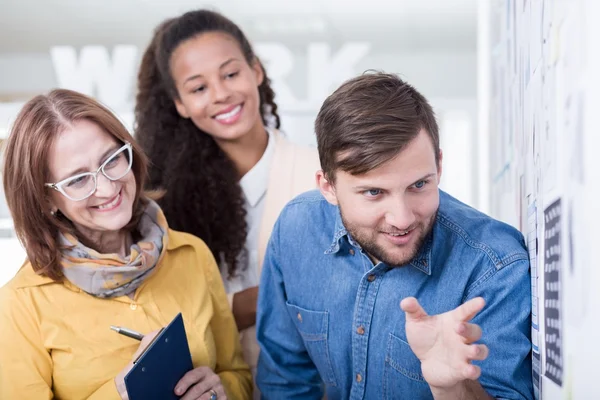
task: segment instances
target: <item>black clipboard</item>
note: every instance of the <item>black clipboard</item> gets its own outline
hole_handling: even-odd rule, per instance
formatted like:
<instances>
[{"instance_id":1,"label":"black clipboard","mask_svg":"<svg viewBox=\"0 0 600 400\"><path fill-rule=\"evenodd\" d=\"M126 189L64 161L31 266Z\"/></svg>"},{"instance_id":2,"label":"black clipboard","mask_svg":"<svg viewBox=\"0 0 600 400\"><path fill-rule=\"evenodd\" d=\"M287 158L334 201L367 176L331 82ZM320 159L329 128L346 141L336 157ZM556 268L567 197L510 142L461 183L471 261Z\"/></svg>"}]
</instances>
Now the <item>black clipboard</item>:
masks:
<instances>
[{"instance_id":1,"label":"black clipboard","mask_svg":"<svg viewBox=\"0 0 600 400\"><path fill-rule=\"evenodd\" d=\"M175 386L184 375L193 368L191 356L181 313L179 313L154 339L141 355L134 362L134 366L124 378L126 388L130 400L138 400L157 399L174 400L179 398L174 392Z\"/></svg>"}]
</instances>

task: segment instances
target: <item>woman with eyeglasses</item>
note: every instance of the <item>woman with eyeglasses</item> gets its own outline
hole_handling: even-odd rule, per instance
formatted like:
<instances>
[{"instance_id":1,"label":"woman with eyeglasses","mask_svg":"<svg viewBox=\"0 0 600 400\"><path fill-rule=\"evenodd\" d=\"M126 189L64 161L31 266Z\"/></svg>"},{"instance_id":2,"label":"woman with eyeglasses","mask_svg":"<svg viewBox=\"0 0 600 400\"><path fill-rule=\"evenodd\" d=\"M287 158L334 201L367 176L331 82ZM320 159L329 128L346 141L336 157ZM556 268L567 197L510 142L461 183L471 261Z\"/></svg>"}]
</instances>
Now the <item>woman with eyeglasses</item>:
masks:
<instances>
[{"instance_id":1,"label":"woman with eyeglasses","mask_svg":"<svg viewBox=\"0 0 600 400\"><path fill-rule=\"evenodd\" d=\"M245 359L252 368L256 366L258 351L255 328L258 287L262 262L269 238L278 215L287 202L300 193L316 188L315 174L320 167L316 149L290 142L280 130L278 110L270 80L246 36L236 24L221 14L206 10L195 10L165 21L156 30L152 40L144 54L138 76L138 90L135 112L137 126L136 136L151 161L149 187L166 191L159 202L171 227L203 238L217 260L236 322L241 334Z\"/></svg>"},{"instance_id":2,"label":"woman with eyeglasses","mask_svg":"<svg viewBox=\"0 0 600 400\"><path fill-rule=\"evenodd\" d=\"M216 263L208 247L197 237L169 229L161 209L142 189L146 179L146 158L125 128L111 112L91 98L75 92L61 89L33 98L21 110L8 137L4 154L3 182L16 233L27 253L27 260L12 280L0 289L0 399L128 399L123 378L131 368L134 354L146 345L156 331L170 322L178 313L182 313L194 366L176 385L175 394L185 399L249 399L252 391L250 370L243 360L236 327ZM147 334L142 343L111 331L110 325L119 325Z\"/></svg>"}]
</instances>

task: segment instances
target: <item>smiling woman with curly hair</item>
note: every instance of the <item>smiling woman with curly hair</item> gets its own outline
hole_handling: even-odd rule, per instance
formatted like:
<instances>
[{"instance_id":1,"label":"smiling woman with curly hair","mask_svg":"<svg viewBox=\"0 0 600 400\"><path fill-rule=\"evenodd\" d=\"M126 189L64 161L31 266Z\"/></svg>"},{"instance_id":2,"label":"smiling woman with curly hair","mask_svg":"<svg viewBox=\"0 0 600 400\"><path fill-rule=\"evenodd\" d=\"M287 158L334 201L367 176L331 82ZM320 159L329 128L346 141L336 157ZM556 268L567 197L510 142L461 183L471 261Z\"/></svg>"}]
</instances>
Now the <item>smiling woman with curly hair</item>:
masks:
<instances>
[{"instance_id":1,"label":"smiling woman with curly hair","mask_svg":"<svg viewBox=\"0 0 600 400\"><path fill-rule=\"evenodd\" d=\"M153 38L144 55L138 77L138 92L135 112L136 120L136 135L150 159L150 188L163 190L165 194L159 202L172 228L193 234L203 239L220 262L221 271L239 329L252 328L242 336L246 359L253 368L256 364L257 348L254 335L254 329L260 267L271 231L282 207L297 194L316 187L314 176L319 167L318 157L315 150L290 143L279 130L280 120L269 78L244 34L232 21L215 12L199 10L163 22L156 30Z\"/></svg>"}]
</instances>

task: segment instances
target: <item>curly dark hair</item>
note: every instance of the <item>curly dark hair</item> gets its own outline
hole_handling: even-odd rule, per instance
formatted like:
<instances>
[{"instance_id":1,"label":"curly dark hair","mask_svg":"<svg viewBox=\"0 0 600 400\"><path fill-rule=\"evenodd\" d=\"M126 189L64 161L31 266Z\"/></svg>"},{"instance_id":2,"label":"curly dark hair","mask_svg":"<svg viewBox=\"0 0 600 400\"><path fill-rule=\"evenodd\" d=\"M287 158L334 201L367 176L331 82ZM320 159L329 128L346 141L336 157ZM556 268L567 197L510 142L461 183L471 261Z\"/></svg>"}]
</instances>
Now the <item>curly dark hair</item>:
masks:
<instances>
[{"instance_id":1,"label":"curly dark hair","mask_svg":"<svg viewBox=\"0 0 600 400\"><path fill-rule=\"evenodd\" d=\"M246 212L238 175L233 163L209 134L199 129L191 120L180 117L173 101L179 97L170 70L170 58L175 49L183 42L207 32L222 32L236 39L248 64L258 60L247 38L237 25L219 13L206 10L198 10L185 13L179 17L167 20L157 27L151 42L143 55L138 76L138 90L135 109L135 136L150 159L148 189L164 191L164 195L158 201L170 225L174 229L192 234L203 239L218 261L227 265L229 277L234 276L239 267L238 256L243 256L248 228L245 220ZM275 95L264 67L260 63L264 76L262 84L258 87L263 124L279 128L280 120L274 100Z\"/></svg>"}]
</instances>

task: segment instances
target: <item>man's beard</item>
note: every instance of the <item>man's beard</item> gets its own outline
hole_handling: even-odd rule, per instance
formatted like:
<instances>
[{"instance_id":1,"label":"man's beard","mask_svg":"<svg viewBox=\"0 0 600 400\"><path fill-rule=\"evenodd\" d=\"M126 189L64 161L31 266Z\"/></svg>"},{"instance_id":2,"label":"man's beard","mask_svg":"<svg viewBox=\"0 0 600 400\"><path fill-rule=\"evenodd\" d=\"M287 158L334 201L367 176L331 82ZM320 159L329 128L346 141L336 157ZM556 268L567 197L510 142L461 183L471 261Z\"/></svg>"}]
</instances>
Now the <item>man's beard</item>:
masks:
<instances>
[{"instance_id":1,"label":"man's beard","mask_svg":"<svg viewBox=\"0 0 600 400\"><path fill-rule=\"evenodd\" d=\"M378 228L365 232L360 232L368 229L366 228L359 228L348 222L345 217L341 205L340 210L342 221L349 234L362 248L366 252L373 258L386 264L393 267L406 265L414 259L419 252L425 241L432 231L437 216L437 212L427 221L425 225L421 223L411 229L418 230L418 232L413 232L420 235L408 245L412 247L405 248L408 252L399 256L387 252L385 248L377 243L377 238L385 234Z\"/></svg>"}]
</instances>

